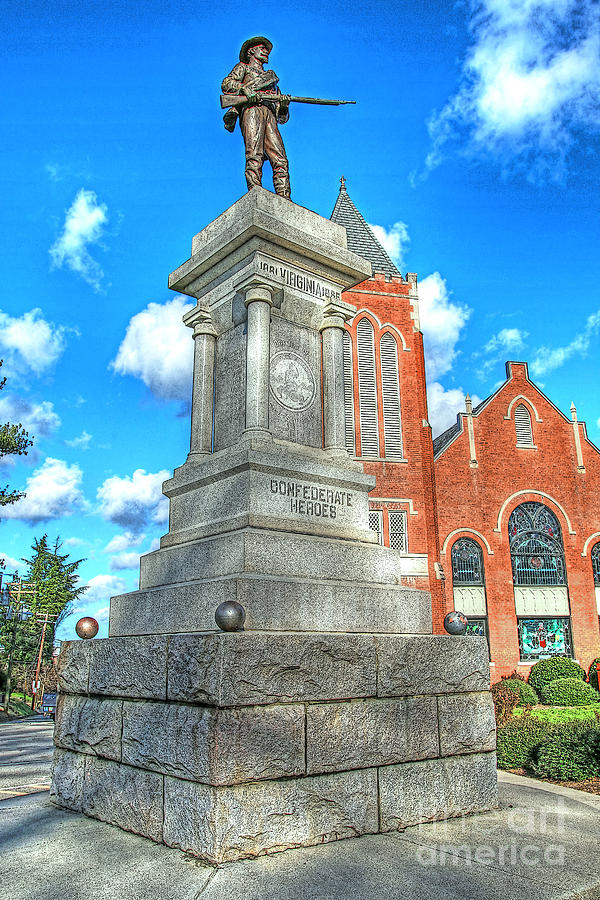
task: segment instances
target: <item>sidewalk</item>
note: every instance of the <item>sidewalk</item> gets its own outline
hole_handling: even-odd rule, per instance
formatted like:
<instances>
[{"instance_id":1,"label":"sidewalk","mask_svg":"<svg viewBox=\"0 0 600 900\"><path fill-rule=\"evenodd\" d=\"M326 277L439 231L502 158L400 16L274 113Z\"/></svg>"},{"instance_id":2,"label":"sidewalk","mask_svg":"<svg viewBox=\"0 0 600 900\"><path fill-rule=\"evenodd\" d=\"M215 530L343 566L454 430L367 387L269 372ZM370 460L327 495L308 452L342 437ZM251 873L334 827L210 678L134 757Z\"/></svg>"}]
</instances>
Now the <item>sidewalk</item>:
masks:
<instances>
[{"instance_id":1,"label":"sidewalk","mask_svg":"<svg viewBox=\"0 0 600 900\"><path fill-rule=\"evenodd\" d=\"M369 836L228 864L218 868L207 867L186 855L83 816L53 807L46 792L10 796L0 802L0 897L15 900L211 900L405 900L577 900L600 900L600 865L597 858L600 829L600 797L503 773L500 777L501 808L493 812L410 828L402 833ZM0 726L0 786L5 792L26 783L14 777L20 770L39 783L42 774L47 782L51 725L12 724ZM23 735L27 749L22 771L12 757Z\"/></svg>"}]
</instances>

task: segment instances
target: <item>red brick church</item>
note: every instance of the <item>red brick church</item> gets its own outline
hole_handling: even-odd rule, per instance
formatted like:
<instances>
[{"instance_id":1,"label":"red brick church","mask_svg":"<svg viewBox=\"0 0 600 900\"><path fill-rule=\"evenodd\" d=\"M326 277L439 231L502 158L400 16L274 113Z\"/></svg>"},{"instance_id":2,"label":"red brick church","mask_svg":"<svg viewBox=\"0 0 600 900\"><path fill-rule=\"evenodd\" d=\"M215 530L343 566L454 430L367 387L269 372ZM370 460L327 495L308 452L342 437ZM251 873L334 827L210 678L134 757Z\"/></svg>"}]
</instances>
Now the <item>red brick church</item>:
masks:
<instances>
[{"instance_id":1,"label":"red brick church","mask_svg":"<svg viewBox=\"0 0 600 900\"><path fill-rule=\"evenodd\" d=\"M411 273L403 277L353 204L343 182L331 219L346 228L349 248L371 262L374 275L343 295L357 309L345 335L346 446L378 480L370 495L370 521L381 543L403 554L405 583L431 590L435 631L442 631L444 614L455 608L467 613L470 631L488 636L493 680L516 669L524 675L536 660L555 654L568 654L586 668L600 652L600 450L589 440L573 406L569 418L530 380L526 362L507 362L507 381L474 409L468 397L455 425L433 440L427 410L423 341L419 319L417 276Z\"/></svg>"}]
</instances>

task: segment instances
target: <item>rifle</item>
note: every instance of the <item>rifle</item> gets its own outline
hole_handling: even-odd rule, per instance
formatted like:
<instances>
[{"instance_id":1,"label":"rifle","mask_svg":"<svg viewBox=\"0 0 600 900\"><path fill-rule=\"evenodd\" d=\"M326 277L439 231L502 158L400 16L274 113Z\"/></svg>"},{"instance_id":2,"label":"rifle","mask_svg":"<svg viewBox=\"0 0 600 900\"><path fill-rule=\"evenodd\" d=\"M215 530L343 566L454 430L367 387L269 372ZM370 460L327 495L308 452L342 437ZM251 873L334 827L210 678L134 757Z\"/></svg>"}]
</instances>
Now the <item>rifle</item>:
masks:
<instances>
[{"instance_id":1,"label":"rifle","mask_svg":"<svg viewBox=\"0 0 600 900\"><path fill-rule=\"evenodd\" d=\"M283 96L289 97L289 102L294 102L317 105L336 106L357 103L352 101L293 96L267 93L258 91L256 94L260 101L266 101L277 102ZM248 98L244 95L222 94L220 98L222 108L242 106L248 102Z\"/></svg>"}]
</instances>

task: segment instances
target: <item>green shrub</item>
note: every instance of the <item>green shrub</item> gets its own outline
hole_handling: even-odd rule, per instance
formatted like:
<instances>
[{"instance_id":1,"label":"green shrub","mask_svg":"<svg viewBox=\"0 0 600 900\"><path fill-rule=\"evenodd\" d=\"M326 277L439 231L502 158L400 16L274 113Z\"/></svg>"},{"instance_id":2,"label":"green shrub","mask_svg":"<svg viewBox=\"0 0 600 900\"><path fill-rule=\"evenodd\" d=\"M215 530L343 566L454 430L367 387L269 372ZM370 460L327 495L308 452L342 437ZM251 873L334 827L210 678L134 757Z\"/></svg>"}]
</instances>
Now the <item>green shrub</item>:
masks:
<instances>
[{"instance_id":1,"label":"green shrub","mask_svg":"<svg viewBox=\"0 0 600 900\"><path fill-rule=\"evenodd\" d=\"M585 672L578 664L568 657L557 656L549 659L541 660L534 665L531 670L528 681L529 685L541 696L543 688L549 683L558 679L567 678L577 678L585 682L586 678Z\"/></svg>"},{"instance_id":2,"label":"green shrub","mask_svg":"<svg viewBox=\"0 0 600 900\"><path fill-rule=\"evenodd\" d=\"M600 693L578 678L559 678L546 685L541 691L541 699L544 704L552 706L582 706L600 702Z\"/></svg>"},{"instance_id":3,"label":"green shrub","mask_svg":"<svg viewBox=\"0 0 600 900\"><path fill-rule=\"evenodd\" d=\"M596 690L600 690L598 679L598 675L596 665L600 661L600 657L597 657L590 666L588 673L588 680L590 685Z\"/></svg>"},{"instance_id":4,"label":"green shrub","mask_svg":"<svg viewBox=\"0 0 600 900\"><path fill-rule=\"evenodd\" d=\"M527 715L523 715L518 718L512 718L506 724L498 726L497 743L498 764L500 768L528 768L530 764L533 750L551 735L556 726L546 723Z\"/></svg>"},{"instance_id":5,"label":"green shrub","mask_svg":"<svg viewBox=\"0 0 600 900\"><path fill-rule=\"evenodd\" d=\"M518 693L519 697L518 706L530 706L538 704L539 700L538 696L534 689L523 679L519 678L510 677L502 679L501 683Z\"/></svg>"},{"instance_id":6,"label":"green shrub","mask_svg":"<svg viewBox=\"0 0 600 900\"><path fill-rule=\"evenodd\" d=\"M519 703L519 693L511 686L507 686L505 681L501 681L494 684L491 689L497 726L505 724L511 718L513 711Z\"/></svg>"},{"instance_id":7,"label":"green shrub","mask_svg":"<svg viewBox=\"0 0 600 900\"><path fill-rule=\"evenodd\" d=\"M559 781L582 781L600 775L600 729L593 728L583 731L561 726L548 738L533 749L531 756L531 768L536 775Z\"/></svg>"}]
</instances>

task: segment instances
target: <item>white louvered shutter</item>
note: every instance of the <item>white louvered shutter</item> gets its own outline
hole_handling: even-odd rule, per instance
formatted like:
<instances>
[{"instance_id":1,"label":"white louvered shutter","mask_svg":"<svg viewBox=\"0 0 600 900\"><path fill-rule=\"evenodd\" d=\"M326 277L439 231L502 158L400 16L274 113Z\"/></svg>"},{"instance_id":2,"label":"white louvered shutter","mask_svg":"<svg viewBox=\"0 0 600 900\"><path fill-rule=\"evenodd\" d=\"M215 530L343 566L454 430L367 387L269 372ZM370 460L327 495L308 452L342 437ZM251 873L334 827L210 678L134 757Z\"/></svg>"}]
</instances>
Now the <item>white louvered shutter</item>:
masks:
<instances>
[{"instance_id":1,"label":"white louvered shutter","mask_svg":"<svg viewBox=\"0 0 600 900\"><path fill-rule=\"evenodd\" d=\"M382 337L380 344L381 368L381 378L383 405L383 417L385 454L386 458L402 458L402 443L398 355L397 342L389 332Z\"/></svg>"},{"instance_id":2,"label":"white louvered shutter","mask_svg":"<svg viewBox=\"0 0 600 900\"><path fill-rule=\"evenodd\" d=\"M522 446L533 446L533 439L531 417L529 411L525 405L520 404L516 407L515 414L515 425L517 440L517 445Z\"/></svg>"},{"instance_id":3,"label":"white louvered shutter","mask_svg":"<svg viewBox=\"0 0 600 900\"><path fill-rule=\"evenodd\" d=\"M359 396L359 412L361 443L361 456L379 457L379 444L375 355L374 331L369 319L363 318L357 325L357 341Z\"/></svg>"},{"instance_id":4,"label":"white louvered shutter","mask_svg":"<svg viewBox=\"0 0 600 900\"><path fill-rule=\"evenodd\" d=\"M396 550L403 552L408 552L407 527L407 519L405 511L390 511L388 515L390 542L390 548Z\"/></svg>"},{"instance_id":5,"label":"white louvered shutter","mask_svg":"<svg viewBox=\"0 0 600 900\"><path fill-rule=\"evenodd\" d=\"M353 373L352 358L352 341L349 333L345 330L343 338L344 400L345 426L345 446L349 453L355 455L355 430L354 407Z\"/></svg>"}]
</instances>

